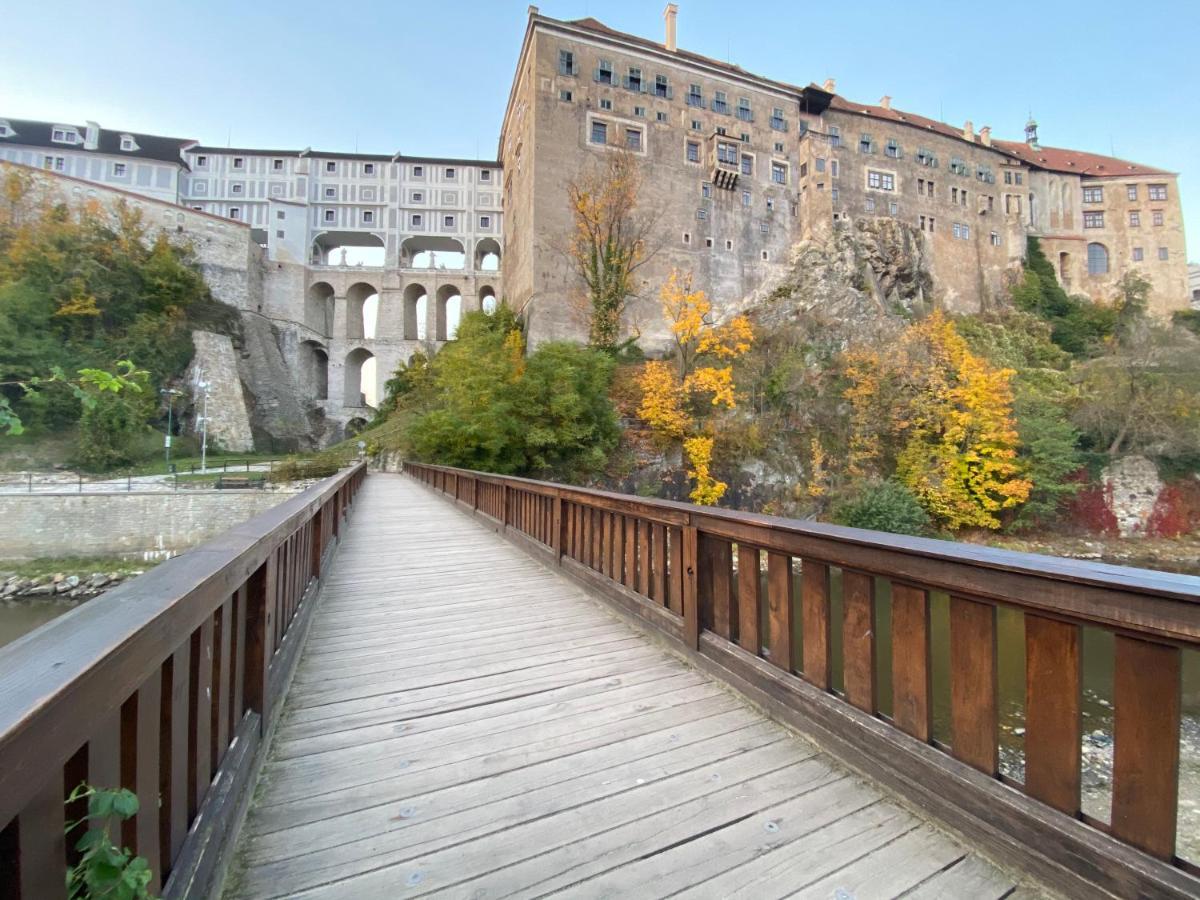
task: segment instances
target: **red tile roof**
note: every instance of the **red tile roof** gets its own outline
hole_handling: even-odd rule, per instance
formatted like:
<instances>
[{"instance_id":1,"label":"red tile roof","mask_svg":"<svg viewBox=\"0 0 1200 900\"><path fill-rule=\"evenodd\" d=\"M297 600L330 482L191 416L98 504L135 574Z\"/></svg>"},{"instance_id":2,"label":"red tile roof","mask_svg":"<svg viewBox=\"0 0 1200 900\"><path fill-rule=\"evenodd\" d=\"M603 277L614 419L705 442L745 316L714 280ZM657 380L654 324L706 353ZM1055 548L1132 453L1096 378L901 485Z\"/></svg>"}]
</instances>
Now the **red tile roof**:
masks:
<instances>
[{"instance_id":1,"label":"red tile roof","mask_svg":"<svg viewBox=\"0 0 1200 900\"><path fill-rule=\"evenodd\" d=\"M1007 141L994 141L993 145L1033 166L1053 171L1066 172L1094 177L1123 177L1131 175L1172 175L1173 173L1118 158L1068 149L1040 146L1035 148L1023 142Z\"/></svg>"}]
</instances>

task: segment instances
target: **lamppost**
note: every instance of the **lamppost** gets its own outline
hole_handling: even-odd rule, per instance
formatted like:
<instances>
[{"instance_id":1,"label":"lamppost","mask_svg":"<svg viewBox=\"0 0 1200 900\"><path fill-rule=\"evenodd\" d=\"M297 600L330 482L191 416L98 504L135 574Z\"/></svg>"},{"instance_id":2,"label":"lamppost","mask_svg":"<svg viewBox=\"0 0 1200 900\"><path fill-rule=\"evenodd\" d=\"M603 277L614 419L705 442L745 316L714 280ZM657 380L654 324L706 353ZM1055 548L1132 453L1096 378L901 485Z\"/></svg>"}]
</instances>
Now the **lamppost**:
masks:
<instances>
[{"instance_id":1,"label":"lamppost","mask_svg":"<svg viewBox=\"0 0 1200 900\"><path fill-rule=\"evenodd\" d=\"M168 425L164 441L165 453L165 460L168 473L170 470L170 458L172 442L172 437L173 401L173 397L182 393L181 391L174 389L170 389L162 388L159 393L166 396L168 405Z\"/></svg>"},{"instance_id":2,"label":"lamppost","mask_svg":"<svg viewBox=\"0 0 1200 900\"><path fill-rule=\"evenodd\" d=\"M195 386L201 393L202 403L201 415L198 419L201 431L202 442L201 453L201 474L206 473L207 429L208 420L207 411L207 405L211 383L203 379L201 370L197 370Z\"/></svg>"}]
</instances>

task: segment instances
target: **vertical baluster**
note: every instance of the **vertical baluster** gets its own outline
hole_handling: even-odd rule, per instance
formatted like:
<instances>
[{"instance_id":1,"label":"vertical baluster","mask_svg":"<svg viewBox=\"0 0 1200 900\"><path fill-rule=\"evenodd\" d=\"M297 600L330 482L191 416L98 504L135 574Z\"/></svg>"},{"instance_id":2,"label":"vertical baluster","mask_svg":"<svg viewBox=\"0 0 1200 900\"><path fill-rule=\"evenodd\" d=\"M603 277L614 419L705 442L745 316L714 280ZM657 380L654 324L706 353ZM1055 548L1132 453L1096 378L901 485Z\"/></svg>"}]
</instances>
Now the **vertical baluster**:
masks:
<instances>
[{"instance_id":1,"label":"vertical baluster","mask_svg":"<svg viewBox=\"0 0 1200 900\"><path fill-rule=\"evenodd\" d=\"M161 689L159 798L160 802L160 850L163 861L161 876L165 882L171 864L181 848L188 829L188 742L189 676L192 641L188 639L163 663Z\"/></svg>"},{"instance_id":2,"label":"vertical baluster","mask_svg":"<svg viewBox=\"0 0 1200 900\"><path fill-rule=\"evenodd\" d=\"M738 549L738 585L737 590L738 642L741 647L754 655L758 655L760 651L760 608L761 590L759 549L739 542Z\"/></svg>"},{"instance_id":3,"label":"vertical baluster","mask_svg":"<svg viewBox=\"0 0 1200 900\"><path fill-rule=\"evenodd\" d=\"M830 579L828 564L806 558L802 562L802 580L801 593L803 641L803 673L807 680L823 690L830 690L832 667L831 634Z\"/></svg>"},{"instance_id":4,"label":"vertical baluster","mask_svg":"<svg viewBox=\"0 0 1200 900\"><path fill-rule=\"evenodd\" d=\"M160 671L152 674L141 687L122 707L121 742L121 785L137 794L140 809L135 817L122 824L122 842L148 861L152 877L149 889L152 894L159 894L161 873L160 846L160 718L162 710L162 675Z\"/></svg>"},{"instance_id":5,"label":"vertical baluster","mask_svg":"<svg viewBox=\"0 0 1200 900\"><path fill-rule=\"evenodd\" d=\"M843 570L843 577L843 683L847 701L864 711L872 714L876 711L874 579L865 573Z\"/></svg>"},{"instance_id":6,"label":"vertical baluster","mask_svg":"<svg viewBox=\"0 0 1200 900\"><path fill-rule=\"evenodd\" d=\"M0 874L0 890L15 890L15 895L23 900L59 900L66 897L65 874L67 858L65 829L64 784L63 773L59 770L50 772L46 782L23 808L15 821L0 832L0 864L4 867ZM72 843L78 840L80 833L77 829L69 838Z\"/></svg>"},{"instance_id":7,"label":"vertical baluster","mask_svg":"<svg viewBox=\"0 0 1200 900\"><path fill-rule=\"evenodd\" d=\"M120 739L121 713L119 708L108 714L90 737L87 747L87 781L92 786L112 790L120 785L120 767L121 745Z\"/></svg>"},{"instance_id":8,"label":"vertical baluster","mask_svg":"<svg viewBox=\"0 0 1200 900\"><path fill-rule=\"evenodd\" d=\"M893 582L891 615L892 653L893 721L897 727L921 741L929 741L931 734L930 614L928 593L923 589Z\"/></svg>"},{"instance_id":9,"label":"vertical baluster","mask_svg":"<svg viewBox=\"0 0 1200 900\"><path fill-rule=\"evenodd\" d=\"M710 630L714 629L713 574L714 540L700 531L698 538L697 590L701 628Z\"/></svg>"},{"instance_id":10,"label":"vertical baluster","mask_svg":"<svg viewBox=\"0 0 1200 900\"><path fill-rule=\"evenodd\" d=\"M1117 634L1114 647L1114 741L1112 834L1164 860L1174 856L1177 816L1181 697L1181 654L1180 649Z\"/></svg>"},{"instance_id":11,"label":"vertical baluster","mask_svg":"<svg viewBox=\"0 0 1200 900\"><path fill-rule=\"evenodd\" d=\"M244 698L247 587L244 583L237 591L234 598L234 627L232 636L231 655L232 665L230 689L230 716L229 733L233 735L243 716Z\"/></svg>"},{"instance_id":12,"label":"vertical baluster","mask_svg":"<svg viewBox=\"0 0 1200 900\"><path fill-rule=\"evenodd\" d=\"M592 568L597 571L603 571L603 535L605 526L603 510L591 508L592 518L592 539L591 558Z\"/></svg>"},{"instance_id":13,"label":"vertical baluster","mask_svg":"<svg viewBox=\"0 0 1200 900\"><path fill-rule=\"evenodd\" d=\"M992 605L957 597L950 597L950 658L952 752L955 757L993 776L998 768L997 684L995 610Z\"/></svg>"},{"instance_id":14,"label":"vertical baluster","mask_svg":"<svg viewBox=\"0 0 1200 900\"><path fill-rule=\"evenodd\" d=\"M726 639L733 639L737 613L734 607L732 587L732 547L728 541L713 539L711 543L710 562L711 566L710 577L712 581L713 629L717 634Z\"/></svg>"},{"instance_id":15,"label":"vertical baluster","mask_svg":"<svg viewBox=\"0 0 1200 900\"><path fill-rule=\"evenodd\" d=\"M191 636L191 649L189 697L188 778L190 789L188 808L188 820L193 819L207 791L211 778L210 734L211 722L213 656L213 619L210 615Z\"/></svg>"},{"instance_id":16,"label":"vertical baluster","mask_svg":"<svg viewBox=\"0 0 1200 900\"><path fill-rule=\"evenodd\" d=\"M768 657L771 663L789 673L792 668L792 613L794 592L791 559L789 555L768 551Z\"/></svg>"},{"instance_id":17,"label":"vertical baluster","mask_svg":"<svg viewBox=\"0 0 1200 900\"><path fill-rule=\"evenodd\" d=\"M211 747L211 765L213 772L218 768L230 741L229 718L229 692L231 675L230 652L232 641L232 599L230 595L218 610L215 618L213 668L211 681L214 695L212 706Z\"/></svg>"},{"instance_id":18,"label":"vertical baluster","mask_svg":"<svg viewBox=\"0 0 1200 900\"><path fill-rule=\"evenodd\" d=\"M635 515L627 515L624 520L625 525L624 546L625 561L624 566L624 585L632 590L636 590L637 580L637 519Z\"/></svg>"},{"instance_id":19,"label":"vertical baluster","mask_svg":"<svg viewBox=\"0 0 1200 900\"><path fill-rule=\"evenodd\" d=\"M683 557L683 533L681 528L671 526L669 534L668 604L671 611L679 615L683 615L683 578L684 574Z\"/></svg>"},{"instance_id":20,"label":"vertical baluster","mask_svg":"<svg viewBox=\"0 0 1200 900\"><path fill-rule=\"evenodd\" d=\"M626 523L629 517L622 515L615 515L612 536L612 551L613 569L612 578L619 584L625 584L625 558L626 548L625 539Z\"/></svg>"},{"instance_id":21,"label":"vertical baluster","mask_svg":"<svg viewBox=\"0 0 1200 900\"><path fill-rule=\"evenodd\" d=\"M637 591L644 596L648 596L649 590L651 559L651 538L650 523L643 519L638 519L638 572Z\"/></svg>"},{"instance_id":22,"label":"vertical baluster","mask_svg":"<svg viewBox=\"0 0 1200 900\"><path fill-rule=\"evenodd\" d=\"M666 527L659 523L652 523L652 555L650 589L649 597L660 605L666 605Z\"/></svg>"},{"instance_id":23,"label":"vertical baluster","mask_svg":"<svg viewBox=\"0 0 1200 900\"><path fill-rule=\"evenodd\" d=\"M685 644L694 649L698 648L701 625L700 618L698 582L699 559L698 532L694 525L684 525L681 530L682 534L681 573Z\"/></svg>"}]
</instances>

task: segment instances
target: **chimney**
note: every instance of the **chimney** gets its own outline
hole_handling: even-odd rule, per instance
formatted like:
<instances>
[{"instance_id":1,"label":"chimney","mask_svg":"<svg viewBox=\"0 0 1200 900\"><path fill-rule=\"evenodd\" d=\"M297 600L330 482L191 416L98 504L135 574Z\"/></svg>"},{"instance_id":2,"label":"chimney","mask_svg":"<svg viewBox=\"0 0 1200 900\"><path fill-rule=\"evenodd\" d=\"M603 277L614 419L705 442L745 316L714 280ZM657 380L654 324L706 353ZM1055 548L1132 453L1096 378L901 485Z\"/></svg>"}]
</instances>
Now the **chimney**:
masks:
<instances>
[{"instance_id":1,"label":"chimney","mask_svg":"<svg viewBox=\"0 0 1200 900\"><path fill-rule=\"evenodd\" d=\"M665 20L665 48L671 52L675 52L677 48L677 19L678 7L676 3L670 2L666 5L663 15Z\"/></svg>"},{"instance_id":2,"label":"chimney","mask_svg":"<svg viewBox=\"0 0 1200 900\"><path fill-rule=\"evenodd\" d=\"M990 126L985 126L980 129L979 136L982 144L987 147L991 147L991 130Z\"/></svg>"},{"instance_id":3,"label":"chimney","mask_svg":"<svg viewBox=\"0 0 1200 900\"><path fill-rule=\"evenodd\" d=\"M964 138L969 141L974 141L974 135L973 124L970 120L966 120L962 133Z\"/></svg>"},{"instance_id":4,"label":"chimney","mask_svg":"<svg viewBox=\"0 0 1200 900\"><path fill-rule=\"evenodd\" d=\"M879 104L883 109L887 110L891 110L891 99L892 99L890 95L885 95L879 99Z\"/></svg>"},{"instance_id":5,"label":"chimney","mask_svg":"<svg viewBox=\"0 0 1200 900\"><path fill-rule=\"evenodd\" d=\"M836 93L836 81L832 78L827 78L823 84L823 90L829 93Z\"/></svg>"},{"instance_id":6,"label":"chimney","mask_svg":"<svg viewBox=\"0 0 1200 900\"><path fill-rule=\"evenodd\" d=\"M99 124L93 121L86 121L85 133L84 148L88 150L97 150L99 145L100 128Z\"/></svg>"}]
</instances>

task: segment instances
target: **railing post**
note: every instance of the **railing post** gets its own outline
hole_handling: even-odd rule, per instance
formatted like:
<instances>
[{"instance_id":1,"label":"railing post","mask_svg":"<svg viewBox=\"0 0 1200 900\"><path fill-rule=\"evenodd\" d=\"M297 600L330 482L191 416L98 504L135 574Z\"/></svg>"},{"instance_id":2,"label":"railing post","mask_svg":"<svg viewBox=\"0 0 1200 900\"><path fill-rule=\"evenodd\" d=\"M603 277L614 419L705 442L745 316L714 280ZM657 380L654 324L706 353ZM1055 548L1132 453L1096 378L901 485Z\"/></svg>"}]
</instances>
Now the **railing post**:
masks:
<instances>
[{"instance_id":1,"label":"railing post","mask_svg":"<svg viewBox=\"0 0 1200 900\"><path fill-rule=\"evenodd\" d=\"M682 527L683 573L683 594L684 640L686 645L693 649L698 649L700 628L700 619L697 584L698 572L698 535L697 528L691 524L689 515L688 523Z\"/></svg>"},{"instance_id":2,"label":"railing post","mask_svg":"<svg viewBox=\"0 0 1200 900\"><path fill-rule=\"evenodd\" d=\"M503 530L507 531L509 520L509 494L507 482L501 484L501 514Z\"/></svg>"},{"instance_id":3,"label":"railing post","mask_svg":"<svg viewBox=\"0 0 1200 900\"><path fill-rule=\"evenodd\" d=\"M321 570L321 560L323 552L323 517L326 509L322 505L316 512L312 520L310 578L320 578Z\"/></svg>"},{"instance_id":4,"label":"railing post","mask_svg":"<svg viewBox=\"0 0 1200 900\"><path fill-rule=\"evenodd\" d=\"M555 553L556 562L561 565L565 543L563 533L564 529L563 510L563 503L561 494L556 491L553 498L551 540L552 548Z\"/></svg>"},{"instance_id":5,"label":"railing post","mask_svg":"<svg viewBox=\"0 0 1200 900\"><path fill-rule=\"evenodd\" d=\"M247 602L245 672L244 696L246 708L259 712L261 719L261 728L265 731L269 715L271 699L269 695L269 666L274 651L273 643L275 607L273 603L277 576L277 555L273 551L248 581Z\"/></svg>"}]
</instances>

